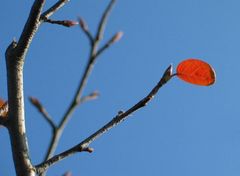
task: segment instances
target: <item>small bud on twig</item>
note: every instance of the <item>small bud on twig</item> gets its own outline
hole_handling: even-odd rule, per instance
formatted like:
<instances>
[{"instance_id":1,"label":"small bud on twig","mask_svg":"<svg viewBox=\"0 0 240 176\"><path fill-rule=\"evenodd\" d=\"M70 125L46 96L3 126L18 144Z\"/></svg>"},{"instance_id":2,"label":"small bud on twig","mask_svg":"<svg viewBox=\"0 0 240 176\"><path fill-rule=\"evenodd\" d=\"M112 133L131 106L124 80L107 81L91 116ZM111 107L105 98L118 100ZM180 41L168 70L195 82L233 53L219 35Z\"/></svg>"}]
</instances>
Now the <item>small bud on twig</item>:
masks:
<instances>
[{"instance_id":1,"label":"small bud on twig","mask_svg":"<svg viewBox=\"0 0 240 176\"><path fill-rule=\"evenodd\" d=\"M78 19L80 27L85 31L88 31L88 26L84 19L80 17Z\"/></svg>"},{"instance_id":2,"label":"small bud on twig","mask_svg":"<svg viewBox=\"0 0 240 176\"><path fill-rule=\"evenodd\" d=\"M44 109L40 102L37 98L31 97L29 97L30 102L41 112L45 111L44 110Z\"/></svg>"},{"instance_id":3,"label":"small bud on twig","mask_svg":"<svg viewBox=\"0 0 240 176\"><path fill-rule=\"evenodd\" d=\"M94 99L98 98L99 94L99 92L97 91L95 91L90 94L81 98L80 102L82 103L90 100L94 100Z\"/></svg>"},{"instance_id":4,"label":"small bud on twig","mask_svg":"<svg viewBox=\"0 0 240 176\"><path fill-rule=\"evenodd\" d=\"M79 24L77 21L69 20L57 20L45 19L45 22L49 22L48 23L61 25L67 27L71 27L76 25Z\"/></svg>"},{"instance_id":5,"label":"small bud on twig","mask_svg":"<svg viewBox=\"0 0 240 176\"><path fill-rule=\"evenodd\" d=\"M90 147L86 147L86 148L81 149L81 151L88 152L88 153L92 153L94 150L94 149Z\"/></svg>"},{"instance_id":6,"label":"small bud on twig","mask_svg":"<svg viewBox=\"0 0 240 176\"><path fill-rule=\"evenodd\" d=\"M96 58L98 56L104 51L112 45L117 42L122 38L123 34L123 33L124 32L120 31L118 32L109 40L108 41L103 47L99 49L96 55Z\"/></svg>"},{"instance_id":7,"label":"small bud on twig","mask_svg":"<svg viewBox=\"0 0 240 176\"><path fill-rule=\"evenodd\" d=\"M92 92L92 93L88 95L91 99L95 99L99 96L99 92L97 91L96 91Z\"/></svg>"},{"instance_id":8,"label":"small bud on twig","mask_svg":"<svg viewBox=\"0 0 240 176\"><path fill-rule=\"evenodd\" d=\"M43 116L46 121L48 122L51 127L52 127L53 131L55 131L57 127L51 117L48 113L44 107L37 98L31 97L29 97L30 102L32 103Z\"/></svg>"},{"instance_id":9,"label":"small bud on twig","mask_svg":"<svg viewBox=\"0 0 240 176\"><path fill-rule=\"evenodd\" d=\"M71 172L67 172L62 176L72 176L72 173Z\"/></svg>"},{"instance_id":10,"label":"small bud on twig","mask_svg":"<svg viewBox=\"0 0 240 176\"><path fill-rule=\"evenodd\" d=\"M65 27L70 27L80 24L76 21L68 20L64 20L63 22L62 20L62 25L67 26Z\"/></svg>"},{"instance_id":11,"label":"small bud on twig","mask_svg":"<svg viewBox=\"0 0 240 176\"><path fill-rule=\"evenodd\" d=\"M123 36L123 32L121 31L120 31L116 33L112 38L109 43L112 44L119 41L122 37Z\"/></svg>"}]
</instances>

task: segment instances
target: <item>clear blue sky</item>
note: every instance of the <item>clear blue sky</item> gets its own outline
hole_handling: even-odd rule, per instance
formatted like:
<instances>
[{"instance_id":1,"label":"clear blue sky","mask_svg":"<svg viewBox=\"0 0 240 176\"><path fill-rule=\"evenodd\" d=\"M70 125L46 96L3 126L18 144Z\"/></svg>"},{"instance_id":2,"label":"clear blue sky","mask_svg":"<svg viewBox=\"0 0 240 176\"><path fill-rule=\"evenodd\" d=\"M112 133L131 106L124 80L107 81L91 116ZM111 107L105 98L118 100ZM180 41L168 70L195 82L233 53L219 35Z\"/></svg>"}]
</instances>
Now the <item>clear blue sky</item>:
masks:
<instances>
[{"instance_id":1,"label":"clear blue sky","mask_svg":"<svg viewBox=\"0 0 240 176\"><path fill-rule=\"evenodd\" d=\"M175 78L162 88L152 102L146 107L135 113L128 119L95 142L91 145L95 150L92 154L82 153L69 158L52 167L47 174L54 176L60 176L66 171L72 171L74 176L93 176L97 175L112 176L132 175L145 176L240 176L240 118L239 99L240 51L240 0L160 0L138 1L118 0L111 16L106 30L105 41L111 37L114 33L120 30L124 32L124 38L103 54L97 62L84 93L85 95L95 90L99 91L101 95L97 100L82 105L75 113L68 125L57 149L58 153L78 143L115 116L119 110L125 110L147 94L160 78L171 62L175 67L181 61L190 57L203 59L209 63L215 68L217 75L217 83L210 87L201 87L187 84ZM26 106L26 124L30 150L33 163L37 164L42 160L47 148L51 131L48 125L34 107L28 102L27 97L32 96L38 97L58 123L73 96L85 65L89 50L88 41L78 26L70 28L47 24L43 24L36 36L27 55L24 74ZM1 25L0 30L0 96L6 99L6 75L4 53L6 48L14 37L18 39L29 12L32 1L22 1L2 0L0 8ZM95 32L96 26L100 16L109 1L105 0L80 0L72 1L54 15L52 19L74 19L78 16L82 16L87 22L92 32ZM14 175L8 134L6 129L0 127L0 176ZM52 0L46 3L46 9L57 0Z\"/></svg>"}]
</instances>

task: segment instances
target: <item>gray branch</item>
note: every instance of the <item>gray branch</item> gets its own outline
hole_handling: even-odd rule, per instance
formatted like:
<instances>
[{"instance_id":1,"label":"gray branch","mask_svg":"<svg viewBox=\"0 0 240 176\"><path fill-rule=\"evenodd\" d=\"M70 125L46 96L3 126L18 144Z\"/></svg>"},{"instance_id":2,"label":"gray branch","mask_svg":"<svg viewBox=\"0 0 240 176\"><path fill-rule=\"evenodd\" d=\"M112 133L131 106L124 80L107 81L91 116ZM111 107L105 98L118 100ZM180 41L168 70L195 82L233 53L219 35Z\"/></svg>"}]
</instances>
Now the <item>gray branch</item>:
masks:
<instances>
[{"instance_id":1,"label":"gray branch","mask_svg":"<svg viewBox=\"0 0 240 176\"><path fill-rule=\"evenodd\" d=\"M35 1L32 7L27 21L24 27L23 31L21 35L16 49L17 49L16 53L15 53L18 58L23 59L28 50L30 44L40 24L40 17L43 6L45 2L45 0L35 0Z\"/></svg>"},{"instance_id":2,"label":"gray branch","mask_svg":"<svg viewBox=\"0 0 240 176\"><path fill-rule=\"evenodd\" d=\"M107 22L108 16L109 16L112 9L116 1L117 0L111 0L104 13L103 14L98 26L98 28L95 40L97 41L102 39L104 34L105 28Z\"/></svg>"},{"instance_id":3,"label":"gray branch","mask_svg":"<svg viewBox=\"0 0 240 176\"><path fill-rule=\"evenodd\" d=\"M5 55L6 59L7 75L8 99L9 110L8 117L8 125L7 125L10 137L13 156L14 166L15 164L16 175L21 176L31 176L35 175L35 169L30 160L28 145L25 126L24 100L23 85L23 67L26 54L29 48L31 42L39 26L39 21L42 8L44 4L45 0L35 0L32 6L29 16L19 40L19 42L13 41L9 46L6 51Z\"/></svg>"},{"instance_id":4,"label":"gray branch","mask_svg":"<svg viewBox=\"0 0 240 176\"><path fill-rule=\"evenodd\" d=\"M172 66L170 65L166 70L163 75L162 77L155 87L151 90L149 94L125 112L119 112L114 118L101 128L84 140L78 144L71 148L57 155L56 155L48 160L36 166L36 169L37 173L42 173L52 165L76 153L85 151L89 151L89 145L94 141L105 133L112 128L124 121L131 114L143 107L147 105L148 102L152 100L157 93L160 88L165 84L173 77L172 72Z\"/></svg>"},{"instance_id":5,"label":"gray branch","mask_svg":"<svg viewBox=\"0 0 240 176\"><path fill-rule=\"evenodd\" d=\"M62 7L68 2L71 0L60 0L58 1L54 4L54 5L44 12L43 12L41 16L41 20L43 20L47 19Z\"/></svg>"},{"instance_id":6,"label":"gray branch","mask_svg":"<svg viewBox=\"0 0 240 176\"><path fill-rule=\"evenodd\" d=\"M34 105L37 109L40 113L41 113L43 117L48 123L52 129L52 132L55 133L57 127L52 119L52 118L44 107L37 98L31 97L29 97L29 99L33 106Z\"/></svg>"},{"instance_id":7,"label":"gray branch","mask_svg":"<svg viewBox=\"0 0 240 176\"><path fill-rule=\"evenodd\" d=\"M54 133L53 133L47 153L45 157L45 161L52 157L54 153L59 142L59 140L61 136L66 125L72 116L73 113L77 107L81 104L83 99L81 98L82 96L83 91L86 85L87 81L94 66L97 56L99 42L100 42L103 35L107 19L112 8L115 2L115 0L111 0L108 6L104 12L99 24L98 30L96 36L96 38L90 43L92 43L87 65L86 66L78 87L72 101L64 114L60 123L57 128L56 132ZM84 30L86 35L89 37L89 34L86 32L87 28L86 24L80 23L80 25L83 29ZM92 40L91 38L90 36L90 40Z\"/></svg>"}]
</instances>

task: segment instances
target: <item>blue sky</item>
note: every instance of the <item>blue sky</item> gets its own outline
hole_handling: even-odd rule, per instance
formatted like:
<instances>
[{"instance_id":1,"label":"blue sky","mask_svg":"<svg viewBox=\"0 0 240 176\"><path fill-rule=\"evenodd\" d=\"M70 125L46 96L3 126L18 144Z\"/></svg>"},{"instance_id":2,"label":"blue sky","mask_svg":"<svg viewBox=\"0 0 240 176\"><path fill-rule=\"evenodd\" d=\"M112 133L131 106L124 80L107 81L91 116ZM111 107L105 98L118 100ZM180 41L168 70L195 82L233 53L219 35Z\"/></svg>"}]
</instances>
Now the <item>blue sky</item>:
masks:
<instances>
[{"instance_id":1,"label":"blue sky","mask_svg":"<svg viewBox=\"0 0 240 176\"><path fill-rule=\"evenodd\" d=\"M106 30L105 41L118 31L124 31L124 36L121 41L117 43L99 57L84 93L85 95L95 90L99 91L101 95L97 100L83 104L76 112L66 128L56 153L58 153L74 145L87 137L115 116L119 110L126 110L148 93L161 77L165 69L172 63L175 69L179 62L187 58L200 58L212 65L215 69L217 76L217 81L213 86L203 87L187 84L176 78L172 79L168 84L161 89L153 101L146 107L135 113L128 119L95 142L91 145L95 150L92 154L81 153L67 159L50 168L48 174L54 176L59 176L68 171L72 171L74 176L81 175L93 176L98 175L112 176L133 175L143 176L147 175L156 176L162 175L167 176L240 176L240 144L239 91L240 59L240 35L239 8L240 4L239 0L162 0L136 1L118 0L109 20ZM46 151L51 133L50 128L37 111L27 100L28 95L38 97L53 117L55 122L59 122L73 96L85 65L89 50L88 41L78 26L71 28L65 28L57 25L43 24L34 39L26 58L24 74L26 106L26 120L27 132L32 160L34 164L40 163ZM1 26L0 31L0 96L7 99L4 51L14 37L18 39L29 12L32 2L3 0L0 7ZM75 19L80 15L86 20L92 32L95 32L99 18L109 1L86 0L72 1L54 15L52 19ZM14 175L8 134L6 129L0 127L0 176ZM52 0L46 3L45 9L56 1Z\"/></svg>"}]
</instances>

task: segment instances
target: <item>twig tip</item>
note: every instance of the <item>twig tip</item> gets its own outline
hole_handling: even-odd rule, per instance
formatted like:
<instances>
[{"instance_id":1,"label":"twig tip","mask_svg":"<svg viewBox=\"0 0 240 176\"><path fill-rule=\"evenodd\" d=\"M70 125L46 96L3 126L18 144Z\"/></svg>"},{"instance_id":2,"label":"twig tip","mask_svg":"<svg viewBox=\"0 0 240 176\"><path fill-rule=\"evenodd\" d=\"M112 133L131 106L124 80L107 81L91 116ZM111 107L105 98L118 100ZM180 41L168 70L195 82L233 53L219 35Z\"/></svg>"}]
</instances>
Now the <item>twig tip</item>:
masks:
<instances>
[{"instance_id":1,"label":"twig tip","mask_svg":"<svg viewBox=\"0 0 240 176\"><path fill-rule=\"evenodd\" d=\"M88 31L88 26L84 19L82 17L78 17L78 21L80 26L84 31Z\"/></svg>"},{"instance_id":2,"label":"twig tip","mask_svg":"<svg viewBox=\"0 0 240 176\"><path fill-rule=\"evenodd\" d=\"M79 24L79 22L71 20L64 20L63 23L63 25L67 27L71 27Z\"/></svg>"},{"instance_id":3,"label":"twig tip","mask_svg":"<svg viewBox=\"0 0 240 176\"><path fill-rule=\"evenodd\" d=\"M91 153L95 150L94 149L90 147L85 147L87 148L84 148L80 151L84 151L90 153Z\"/></svg>"},{"instance_id":4,"label":"twig tip","mask_svg":"<svg viewBox=\"0 0 240 176\"><path fill-rule=\"evenodd\" d=\"M171 63L169 66L165 71L162 77L162 81L163 79L165 83L171 79L173 75L173 66Z\"/></svg>"},{"instance_id":5,"label":"twig tip","mask_svg":"<svg viewBox=\"0 0 240 176\"><path fill-rule=\"evenodd\" d=\"M115 43L119 41L123 36L124 33L121 31L117 32L113 37L112 36L111 43Z\"/></svg>"}]
</instances>

